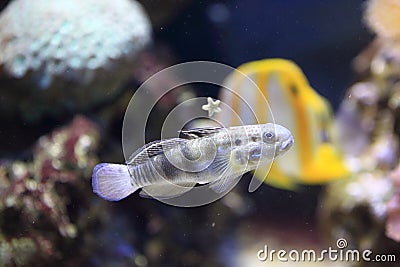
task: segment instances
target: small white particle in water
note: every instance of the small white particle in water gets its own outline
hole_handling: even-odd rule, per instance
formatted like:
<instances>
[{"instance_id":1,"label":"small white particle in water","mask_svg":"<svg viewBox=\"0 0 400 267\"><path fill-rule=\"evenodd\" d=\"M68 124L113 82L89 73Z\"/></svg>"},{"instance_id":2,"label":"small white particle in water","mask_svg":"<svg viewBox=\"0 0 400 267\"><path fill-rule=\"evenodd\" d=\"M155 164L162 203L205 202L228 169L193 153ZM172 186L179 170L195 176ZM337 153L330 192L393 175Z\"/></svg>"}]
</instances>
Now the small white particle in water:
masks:
<instances>
[{"instance_id":1,"label":"small white particle in water","mask_svg":"<svg viewBox=\"0 0 400 267\"><path fill-rule=\"evenodd\" d=\"M214 221L211 225L212 227L216 227L214 226L216 225Z\"/></svg>"}]
</instances>

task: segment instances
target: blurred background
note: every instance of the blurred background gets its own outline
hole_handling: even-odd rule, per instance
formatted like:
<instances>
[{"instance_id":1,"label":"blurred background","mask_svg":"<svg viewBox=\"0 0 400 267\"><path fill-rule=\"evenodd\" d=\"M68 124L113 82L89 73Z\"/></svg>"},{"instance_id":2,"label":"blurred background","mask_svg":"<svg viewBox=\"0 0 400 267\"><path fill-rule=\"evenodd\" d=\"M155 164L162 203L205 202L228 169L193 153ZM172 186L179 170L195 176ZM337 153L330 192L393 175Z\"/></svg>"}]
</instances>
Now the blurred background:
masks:
<instances>
[{"instance_id":1,"label":"blurred background","mask_svg":"<svg viewBox=\"0 0 400 267\"><path fill-rule=\"evenodd\" d=\"M271 249L314 249L318 251L336 246L337 238L346 238L349 248L399 255L400 228L398 190L400 176L397 153L400 97L400 60L398 56L397 32L391 29L400 5L397 1L382 1L382 7L375 1L293 1L226 1L154 0L77 1L14 0L0 2L0 172L0 266L194 266L221 267L278 265L297 266L365 266L366 262L261 262L256 253L266 245ZM248 62L269 58L282 58L292 60L302 69L314 92L328 100L327 106L335 113L328 121L340 137L338 143L332 141L329 145L337 151L350 173L345 177L312 183L296 180L299 187L287 189L265 184L252 194L247 191L250 175L245 175L233 191L219 201L197 208L177 208L133 194L120 202L107 202L92 193L91 178L93 167L100 162L124 163L121 145L122 120L130 99L138 87L153 74L176 63L199 60L215 61L236 67ZM214 86L192 84L173 91L160 100L149 118L146 138L150 141L158 139L163 119L173 107L188 98L198 96L219 97L219 89ZM148 88L149 99L163 88ZM353 149L351 144L360 139L364 140L361 146ZM387 14L387 19L380 23L381 14ZM365 19L367 6L372 10ZM322 166L329 166L331 162L321 162ZM142 116L138 107L137 116Z\"/></svg>"}]
</instances>

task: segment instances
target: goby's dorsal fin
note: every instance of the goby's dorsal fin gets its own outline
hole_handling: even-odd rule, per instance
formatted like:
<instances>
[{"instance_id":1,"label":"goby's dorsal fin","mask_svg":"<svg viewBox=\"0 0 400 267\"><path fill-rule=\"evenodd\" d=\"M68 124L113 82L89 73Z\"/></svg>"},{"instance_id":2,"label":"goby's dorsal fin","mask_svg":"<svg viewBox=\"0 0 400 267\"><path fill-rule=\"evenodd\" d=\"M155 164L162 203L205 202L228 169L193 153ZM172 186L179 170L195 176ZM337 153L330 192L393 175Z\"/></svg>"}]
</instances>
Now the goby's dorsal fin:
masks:
<instances>
[{"instance_id":1,"label":"goby's dorsal fin","mask_svg":"<svg viewBox=\"0 0 400 267\"><path fill-rule=\"evenodd\" d=\"M181 130L179 133L183 135L185 137L189 139L192 139L199 138L213 134L220 132L223 128L219 127L207 127L203 128L196 128L185 130Z\"/></svg>"}]
</instances>

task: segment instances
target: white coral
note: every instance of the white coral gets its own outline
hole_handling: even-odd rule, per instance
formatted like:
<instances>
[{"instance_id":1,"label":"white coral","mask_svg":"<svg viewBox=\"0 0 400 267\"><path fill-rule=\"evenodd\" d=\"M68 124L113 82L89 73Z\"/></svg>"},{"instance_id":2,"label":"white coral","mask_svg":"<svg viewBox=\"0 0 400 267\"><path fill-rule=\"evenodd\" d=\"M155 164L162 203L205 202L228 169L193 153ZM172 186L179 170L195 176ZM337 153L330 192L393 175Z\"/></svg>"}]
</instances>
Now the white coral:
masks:
<instances>
[{"instance_id":1,"label":"white coral","mask_svg":"<svg viewBox=\"0 0 400 267\"><path fill-rule=\"evenodd\" d=\"M116 60L123 59L129 59L150 42L151 26L147 16L138 2L131 0L51 0L15 0L9 4L0 17L0 63L11 76L18 78L25 76L30 71L39 73L38 77L42 80L42 87L47 87L54 75L62 76L66 79L81 79L79 72L94 70L100 68L112 68Z\"/></svg>"}]
</instances>

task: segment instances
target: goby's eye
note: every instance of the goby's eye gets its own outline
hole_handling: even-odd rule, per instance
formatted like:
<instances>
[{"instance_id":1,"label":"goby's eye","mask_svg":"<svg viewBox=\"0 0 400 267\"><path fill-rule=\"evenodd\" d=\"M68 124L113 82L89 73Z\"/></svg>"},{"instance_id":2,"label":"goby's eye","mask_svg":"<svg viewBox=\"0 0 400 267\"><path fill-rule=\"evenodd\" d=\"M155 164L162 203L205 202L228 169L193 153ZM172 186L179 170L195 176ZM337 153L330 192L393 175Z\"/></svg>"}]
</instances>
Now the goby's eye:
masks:
<instances>
[{"instance_id":1,"label":"goby's eye","mask_svg":"<svg viewBox=\"0 0 400 267\"><path fill-rule=\"evenodd\" d=\"M263 135L263 141L267 143L274 143L275 141L275 137L274 133L270 132L264 132Z\"/></svg>"}]
</instances>

